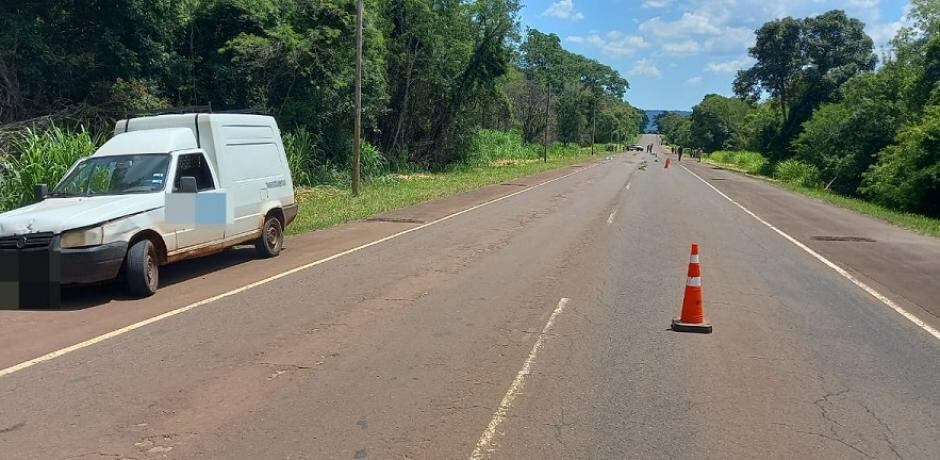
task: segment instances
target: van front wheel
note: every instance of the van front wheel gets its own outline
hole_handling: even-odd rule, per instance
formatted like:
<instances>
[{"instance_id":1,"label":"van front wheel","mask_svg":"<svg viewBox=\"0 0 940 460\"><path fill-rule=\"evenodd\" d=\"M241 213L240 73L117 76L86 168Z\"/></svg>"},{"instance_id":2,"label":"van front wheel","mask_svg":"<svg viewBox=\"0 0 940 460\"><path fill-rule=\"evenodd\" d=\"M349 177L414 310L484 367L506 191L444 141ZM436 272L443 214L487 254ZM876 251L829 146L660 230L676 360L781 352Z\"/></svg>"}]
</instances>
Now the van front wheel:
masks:
<instances>
[{"instance_id":1,"label":"van front wheel","mask_svg":"<svg viewBox=\"0 0 940 460\"><path fill-rule=\"evenodd\" d=\"M132 295L140 297L147 297L153 295L157 290L159 283L159 270L158 261L155 248L153 244L150 240L145 239L135 243L128 251L125 264L125 271L126 281L128 289Z\"/></svg>"},{"instance_id":2,"label":"van front wheel","mask_svg":"<svg viewBox=\"0 0 940 460\"><path fill-rule=\"evenodd\" d=\"M283 228L279 219L273 216L267 216L263 226L261 237L256 241L255 245L258 252L261 257L268 258L277 256L281 251L283 244Z\"/></svg>"}]
</instances>

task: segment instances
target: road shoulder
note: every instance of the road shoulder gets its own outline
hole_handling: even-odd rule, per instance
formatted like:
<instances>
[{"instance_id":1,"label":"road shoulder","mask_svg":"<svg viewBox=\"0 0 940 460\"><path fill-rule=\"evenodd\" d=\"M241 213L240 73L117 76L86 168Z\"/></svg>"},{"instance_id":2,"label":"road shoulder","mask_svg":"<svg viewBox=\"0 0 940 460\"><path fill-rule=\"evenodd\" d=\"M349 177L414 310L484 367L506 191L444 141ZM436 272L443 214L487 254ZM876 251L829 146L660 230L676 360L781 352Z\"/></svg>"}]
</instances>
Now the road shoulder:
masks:
<instances>
[{"instance_id":1,"label":"road shoulder","mask_svg":"<svg viewBox=\"0 0 940 460\"><path fill-rule=\"evenodd\" d=\"M936 301L940 296L940 283L936 283L936 274L940 272L940 240L913 232L872 217L864 215L777 187L763 180L735 173L716 166L694 162L682 162L686 167L729 197L874 288L934 328L940 327L940 305Z\"/></svg>"}]
</instances>

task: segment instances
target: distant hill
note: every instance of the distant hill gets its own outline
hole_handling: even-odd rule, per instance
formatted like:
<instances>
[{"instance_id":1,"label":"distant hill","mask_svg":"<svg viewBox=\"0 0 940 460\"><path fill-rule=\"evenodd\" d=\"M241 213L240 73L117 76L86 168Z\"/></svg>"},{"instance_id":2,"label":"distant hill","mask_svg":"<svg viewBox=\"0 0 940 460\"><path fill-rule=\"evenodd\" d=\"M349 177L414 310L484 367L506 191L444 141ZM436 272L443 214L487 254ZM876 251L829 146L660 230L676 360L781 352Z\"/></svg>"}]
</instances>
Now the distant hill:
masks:
<instances>
[{"instance_id":1,"label":"distant hill","mask_svg":"<svg viewBox=\"0 0 940 460\"><path fill-rule=\"evenodd\" d=\"M649 121L644 131L649 133L652 132L657 132L658 128L655 124L656 117L660 114L666 112L670 112L677 113L681 115L690 115L692 111L674 110L644 110L647 116Z\"/></svg>"}]
</instances>

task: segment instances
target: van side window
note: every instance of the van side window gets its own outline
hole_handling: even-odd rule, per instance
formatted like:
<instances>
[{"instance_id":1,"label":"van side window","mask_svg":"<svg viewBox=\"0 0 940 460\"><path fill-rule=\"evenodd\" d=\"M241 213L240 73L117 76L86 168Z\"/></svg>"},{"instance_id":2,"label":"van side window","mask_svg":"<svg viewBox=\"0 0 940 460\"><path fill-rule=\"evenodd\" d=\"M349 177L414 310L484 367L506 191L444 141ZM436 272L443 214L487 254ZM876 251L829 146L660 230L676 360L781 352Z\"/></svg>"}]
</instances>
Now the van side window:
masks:
<instances>
[{"instance_id":1,"label":"van side window","mask_svg":"<svg viewBox=\"0 0 940 460\"><path fill-rule=\"evenodd\" d=\"M179 191L181 177L195 177L198 191L214 190L215 186L209 166L203 154L198 153L196 154L179 155L174 184L174 191Z\"/></svg>"}]
</instances>

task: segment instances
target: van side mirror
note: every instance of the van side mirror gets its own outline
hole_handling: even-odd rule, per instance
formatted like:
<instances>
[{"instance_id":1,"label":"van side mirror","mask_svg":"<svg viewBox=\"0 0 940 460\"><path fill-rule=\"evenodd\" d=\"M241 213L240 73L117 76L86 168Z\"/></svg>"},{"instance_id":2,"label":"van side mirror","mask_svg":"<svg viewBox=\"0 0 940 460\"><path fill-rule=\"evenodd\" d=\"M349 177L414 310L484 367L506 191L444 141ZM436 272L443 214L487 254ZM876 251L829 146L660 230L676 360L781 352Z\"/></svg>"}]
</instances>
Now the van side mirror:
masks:
<instances>
[{"instance_id":1,"label":"van side mirror","mask_svg":"<svg viewBox=\"0 0 940 460\"><path fill-rule=\"evenodd\" d=\"M43 201L47 197L48 193L48 188L47 184L34 184L34 194L36 201Z\"/></svg>"},{"instance_id":2,"label":"van side mirror","mask_svg":"<svg viewBox=\"0 0 940 460\"><path fill-rule=\"evenodd\" d=\"M179 192L181 193L194 194L198 192L197 183L195 177L189 176L185 176L180 178L180 183Z\"/></svg>"}]
</instances>

